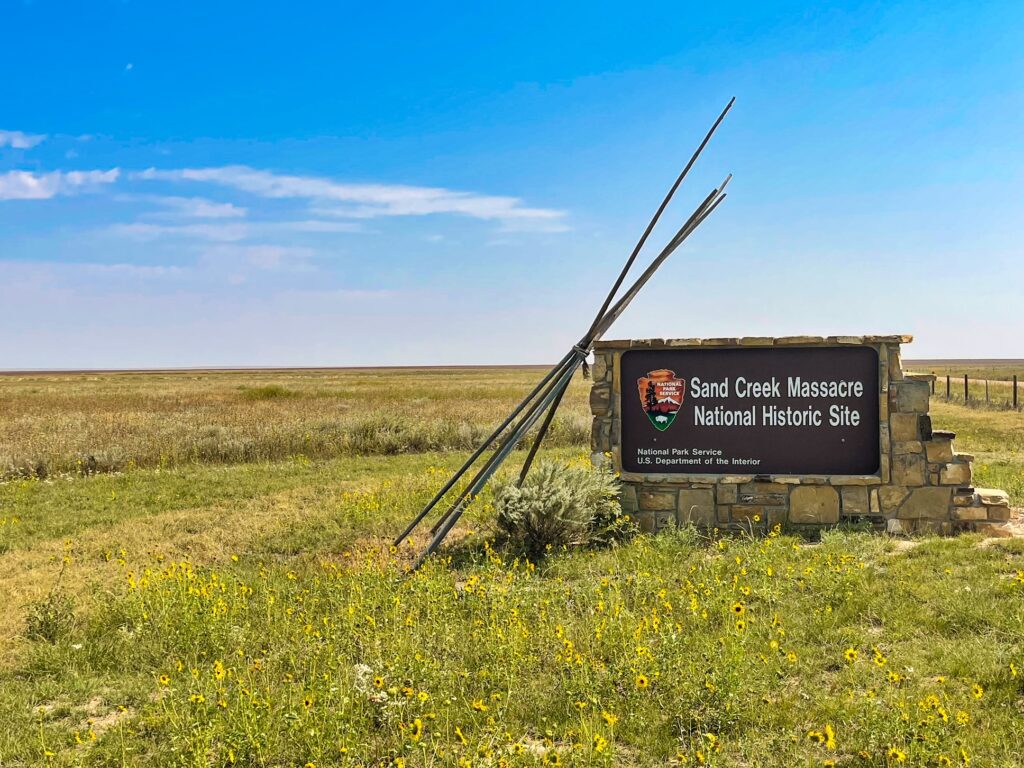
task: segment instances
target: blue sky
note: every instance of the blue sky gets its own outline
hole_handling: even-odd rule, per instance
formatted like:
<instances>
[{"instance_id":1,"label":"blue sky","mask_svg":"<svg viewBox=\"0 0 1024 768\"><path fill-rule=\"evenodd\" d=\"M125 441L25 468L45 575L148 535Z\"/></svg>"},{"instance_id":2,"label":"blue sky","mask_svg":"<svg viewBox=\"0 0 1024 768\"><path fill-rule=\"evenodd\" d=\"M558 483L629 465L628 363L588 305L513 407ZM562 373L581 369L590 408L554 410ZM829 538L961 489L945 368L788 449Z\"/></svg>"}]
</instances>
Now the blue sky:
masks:
<instances>
[{"instance_id":1,"label":"blue sky","mask_svg":"<svg viewBox=\"0 0 1024 768\"><path fill-rule=\"evenodd\" d=\"M727 172L735 173L728 200L649 285L608 336L699 336L909 332L917 338L906 354L918 357L1024 357L1024 316L1018 307L1024 278L1024 5L1017 3L489 3L292 3L0 2L0 368L412 364L551 362L580 336L647 219L715 115L733 94L737 104L654 235L656 245Z\"/></svg>"}]
</instances>

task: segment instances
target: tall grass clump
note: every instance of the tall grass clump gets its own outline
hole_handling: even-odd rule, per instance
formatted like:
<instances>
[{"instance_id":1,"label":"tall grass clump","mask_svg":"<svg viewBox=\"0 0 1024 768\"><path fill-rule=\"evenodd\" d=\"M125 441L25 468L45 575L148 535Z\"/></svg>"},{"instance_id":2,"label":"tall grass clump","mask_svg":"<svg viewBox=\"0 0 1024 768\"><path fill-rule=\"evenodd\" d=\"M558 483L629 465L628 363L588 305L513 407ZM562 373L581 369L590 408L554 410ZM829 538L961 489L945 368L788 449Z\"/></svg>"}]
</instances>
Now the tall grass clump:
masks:
<instances>
[{"instance_id":1,"label":"tall grass clump","mask_svg":"<svg viewBox=\"0 0 1024 768\"><path fill-rule=\"evenodd\" d=\"M274 384L242 389L242 397L248 400L268 400L295 397L299 394L283 386Z\"/></svg>"},{"instance_id":2,"label":"tall grass clump","mask_svg":"<svg viewBox=\"0 0 1024 768\"><path fill-rule=\"evenodd\" d=\"M59 573L55 584L45 596L28 604L27 608L25 634L30 640L41 640L53 644L70 634L74 624L74 599L63 590L62 583L66 566L66 561Z\"/></svg>"},{"instance_id":3,"label":"tall grass clump","mask_svg":"<svg viewBox=\"0 0 1024 768\"><path fill-rule=\"evenodd\" d=\"M623 529L618 483L610 472L577 465L566 465L553 462L541 462L520 486L513 480L505 480L496 486L495 503L498 527L506 543L533 558L553 549L607 543L620 535Z\"/></svg>"}]
</instances>

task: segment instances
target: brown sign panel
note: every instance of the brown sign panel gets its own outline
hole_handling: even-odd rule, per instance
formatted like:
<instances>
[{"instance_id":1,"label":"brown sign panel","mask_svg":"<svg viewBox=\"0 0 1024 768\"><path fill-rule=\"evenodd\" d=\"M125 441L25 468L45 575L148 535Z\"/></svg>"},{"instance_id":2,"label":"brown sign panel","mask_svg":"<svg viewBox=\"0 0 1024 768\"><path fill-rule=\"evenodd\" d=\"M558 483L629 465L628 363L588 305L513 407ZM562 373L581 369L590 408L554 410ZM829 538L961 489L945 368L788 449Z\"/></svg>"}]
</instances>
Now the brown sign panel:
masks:
<instances>
[{"instance_id":1,"label":"brown sign panel","mask_svg":"<svg viewBox=\"0 0 1024 768\"><path fill-rule=\"evenodd\" d=\"M620 395L622 469L634 473L737 474L785 474L866 475L880 472L878 353L870 347L757 347L644 350L629 350L621 355Z\"/></svg>"}]
</instances>

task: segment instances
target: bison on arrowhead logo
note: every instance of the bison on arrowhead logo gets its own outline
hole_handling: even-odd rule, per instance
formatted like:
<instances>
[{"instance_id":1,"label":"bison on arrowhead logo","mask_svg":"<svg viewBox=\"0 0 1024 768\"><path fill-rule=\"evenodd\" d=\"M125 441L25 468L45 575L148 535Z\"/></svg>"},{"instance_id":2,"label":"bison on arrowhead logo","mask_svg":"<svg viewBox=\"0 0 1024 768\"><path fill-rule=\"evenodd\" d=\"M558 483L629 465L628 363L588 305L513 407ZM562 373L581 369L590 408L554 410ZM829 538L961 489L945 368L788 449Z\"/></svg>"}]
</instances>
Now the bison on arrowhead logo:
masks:
<instances>
[{"instance_id":1,"label":"bison on arrowhead logo","mask_svg":"<svg viewBox=\"0 0 1024 768\"><path fill-rule=\"evenodd\" d=\"M686 386L685 380L676 378L674 370L660 369L649 372L637 380L641 403L644 411L656 429L663 432L672 424L682 404Z\"/></svg>"}]
</instances>

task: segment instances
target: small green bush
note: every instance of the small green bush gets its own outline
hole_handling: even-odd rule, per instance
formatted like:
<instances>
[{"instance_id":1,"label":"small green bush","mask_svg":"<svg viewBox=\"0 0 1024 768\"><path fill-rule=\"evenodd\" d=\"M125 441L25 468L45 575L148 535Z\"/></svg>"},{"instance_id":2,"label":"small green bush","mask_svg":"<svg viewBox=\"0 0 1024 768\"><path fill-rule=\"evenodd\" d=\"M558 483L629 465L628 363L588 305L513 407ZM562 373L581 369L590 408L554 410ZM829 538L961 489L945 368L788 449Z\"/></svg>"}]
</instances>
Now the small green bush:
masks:
<instances>
[{"instance_id":1,"label":"small green bush","mask_svg":"<svg viewBox=\"0 0 1024 768\"><path fill-rule=\"evenodd\" d=\"M618 482L610 472L582 466L563 465L551 462L541 462L518 488L514 479L496 485L495 501L498 527L507 544L533 557L541 556L551 549L604 544L620 537L626 531L618 497L619 493Z\"/></svg>"},{"instance_id":2,"label":"small green bush","mask_svg":"<svg viewBox=\"0 0 1024 768\"><path fill-rule=\"evenodd\" d=\"M33 640L41 640L51 643L56 643L71 632L74 621L74 601L57 586L45 597L29 604L26 619L26 636Z\"/></svg>"}]
</instances>

